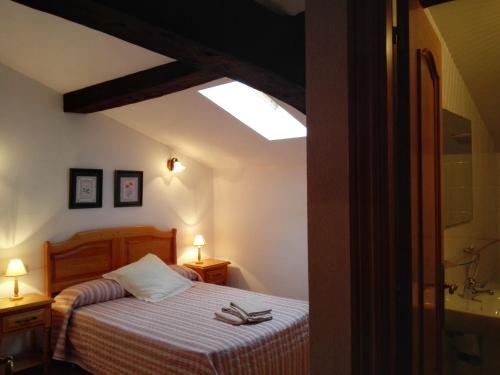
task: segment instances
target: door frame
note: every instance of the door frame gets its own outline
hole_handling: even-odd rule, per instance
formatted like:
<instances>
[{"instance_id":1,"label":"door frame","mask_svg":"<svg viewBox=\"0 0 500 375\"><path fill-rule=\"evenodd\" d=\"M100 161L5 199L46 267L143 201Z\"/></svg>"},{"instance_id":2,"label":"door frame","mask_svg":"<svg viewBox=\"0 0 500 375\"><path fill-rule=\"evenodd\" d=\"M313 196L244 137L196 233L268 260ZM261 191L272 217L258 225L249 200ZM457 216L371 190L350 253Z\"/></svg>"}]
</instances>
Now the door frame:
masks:
<instances>
[{"instance_id":1,"label":"door frame","mask_svg":"<svg viewBox=\"0 0 500 375\"><path fill-rule=\"evenodd\" d=\"M309 273L310 303L311 374L398 374L397 362L401 349L398 345L399 305L396 247L398 230L412 231L398 225L399 201L396 180L400 166L394 163L398 152L394 122L394 97L392 7L392 0L307 0L306 21L306 56L308 136L307 140Z\"/></svg>"},{"instance_id":2,"label":"door frame","mask_svg":"<svg viewBox=\"0 0 500 375\"><path fill-rule=\"evenodd\" d=\"M308 216L311 363L311 374L417 374L421 365L419 356L413 353L413 344L419 334L413 331L412 298L414 293L412 282L412 161L410 106L409 0L397 0L397 32L392 31L392 0L307 0L306 25L307 120ZM420 0L423 8L450 0Z\"/></svg>"}]
</instances>

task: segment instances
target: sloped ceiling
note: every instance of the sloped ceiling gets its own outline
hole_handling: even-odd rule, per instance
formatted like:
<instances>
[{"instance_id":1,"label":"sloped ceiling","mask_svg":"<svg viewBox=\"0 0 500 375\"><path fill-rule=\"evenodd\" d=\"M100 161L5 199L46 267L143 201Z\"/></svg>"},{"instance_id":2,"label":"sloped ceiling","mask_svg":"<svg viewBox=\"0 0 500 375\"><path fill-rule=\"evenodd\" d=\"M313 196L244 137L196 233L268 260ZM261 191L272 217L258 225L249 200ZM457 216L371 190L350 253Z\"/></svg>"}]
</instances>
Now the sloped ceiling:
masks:
<instances>
[{"instance_id":1,"label":"sloped ceiling","mask_svg":"<svg viewBox=\"0 0 500 375\"><path fill-rule=\"evenodd\" d=\"M110 36L62 19L32 9L7 0L0 0L0 62L57 91L63 93L173 61L169 58L144 49Z\"/></svg>"},{"instance_id":2,"label":"sloped ceiling","mask_svg":"<svg viewBox=\"0 0 500 375\"><path fill-rule=\"evenodd\" d=\"M42 12L5 0L0 0L0 63L6 65L60 93L71 91L173 61L168 58L99 32ZM270 142L258 135L198 93L199 89L230 81L223 79L205 85L155 99L105 111L104 114L209 166L222 168L243 167L249 164L292 162L305 162L305 139L286 140ZM305 124L305 115L280 102L293 115Z\"/></svg>"},{"instance_id":3,"label":"sloped ceiling","mask_svg":"<svg viewBox=\"0 0 500 375\"><path fill-rule=\"evenodd\" d=\"M500 151L500 107L499 103L500 93L500 0L455 0L441 5L430 7L430 11L479 110L495 141L497 151Z\"/></svg>"},{"instance_id":4,"label":"sloped ceiling","mask_svg":"<svg viewBox=\"0 0 500 375\"><path fill-rule=\"evenodd\" d=\"M202 96L196 90L224 83L231 81L227 78L211 82L211 83L158 98L104 111L105 114L128 126L148 135L161 142L173 145L184 153L203 163L216 168L236 168L251 164L281 163L290 162L304 163L306 159L305 138L276 141L268 141ZM282 102L281 106L285 108L298 119L305 123L305 115Z\"/></svg>"}]
</instances>

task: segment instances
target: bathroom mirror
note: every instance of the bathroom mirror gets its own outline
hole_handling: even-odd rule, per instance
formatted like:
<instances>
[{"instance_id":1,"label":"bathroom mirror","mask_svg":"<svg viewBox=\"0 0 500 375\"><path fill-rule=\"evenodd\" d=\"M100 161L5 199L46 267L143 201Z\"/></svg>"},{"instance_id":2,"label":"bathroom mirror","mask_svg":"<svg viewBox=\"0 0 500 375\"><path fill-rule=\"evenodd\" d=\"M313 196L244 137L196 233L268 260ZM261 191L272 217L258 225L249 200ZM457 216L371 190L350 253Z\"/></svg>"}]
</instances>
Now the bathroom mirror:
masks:
<instances>
[{"instance_id":1,"label":"bathroom mirror","mask_svg":"<svg viewBox=\"0 0 500 375\"><path fill-rule=\"evenodd\" d=\"M444 150L443 161L442 181L443 185L443 221L446 228L471 221L473 214L472 170L472 144L471 121L447 110L443 110L443 146Z\"/></svg>"}]
</instances>

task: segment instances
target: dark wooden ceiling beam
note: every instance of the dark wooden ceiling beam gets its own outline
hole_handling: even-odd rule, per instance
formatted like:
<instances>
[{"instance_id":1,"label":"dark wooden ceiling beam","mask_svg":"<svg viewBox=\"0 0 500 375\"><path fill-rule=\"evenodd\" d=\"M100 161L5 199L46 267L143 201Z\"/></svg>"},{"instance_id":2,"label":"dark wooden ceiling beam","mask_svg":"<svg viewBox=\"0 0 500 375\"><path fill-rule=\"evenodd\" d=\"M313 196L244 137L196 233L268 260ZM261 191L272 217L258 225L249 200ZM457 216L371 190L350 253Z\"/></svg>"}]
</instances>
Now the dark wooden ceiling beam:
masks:
<instances>
[{"instance_id":1,"label":"dark wooden ceiling beam","mask_svg":"<svg viewBox=\"0 0 500 375\"><path fill-rule=\"evenodd\" d=\"M113 36L188 64L201 72L210 71L248 84L291 105L305 114L305 95L304 30L303 17L289 17L276 15L250 0L208 0L157 1L143 0L139 1L87 0L12 0L38 10L52 14ZM220 23L221 27L215 27Z\"/></svg>"},{"instance_id":2,"label":"dark wooden ceiling beam","mask_svg":"<svg viewBox=\"0 0 500 375\"><path fill-rule=\"evenodd\" d=\"M297 16L285 16L276 14L252 0L185 0L169 1L147 0L93 0L118 11L137 18L150 25L154 25L170 32L184 37L224 57L232 57L248 63L252 63L275 73L291 81L304 85L305 81L305 20L304 13Z\"/></svg>"},{"instance_id":3,"label":"dark wooden ceiling beam","mask_svg":"<svg viewBox=\"0 0 500 375\"><path fill-rule=\"evenodd\" d=\"M454 1L452 0L420 0L421 5L425 8L428 7L436 5L447 2Z\"/></svg>"},{"instance_id":4,"label":"dark wooden ceiling beam","mask_svg":"<svg viewBox=\"0 0 500 375\"><path fill-rule=\"evenodd\" d=\"M223 77L218 73L208 69L200 70L183 62L173 62L105 82L64 94L64 111L76 113L91 113L155 98L190 88Z\"/></svg>"}]
</instances>

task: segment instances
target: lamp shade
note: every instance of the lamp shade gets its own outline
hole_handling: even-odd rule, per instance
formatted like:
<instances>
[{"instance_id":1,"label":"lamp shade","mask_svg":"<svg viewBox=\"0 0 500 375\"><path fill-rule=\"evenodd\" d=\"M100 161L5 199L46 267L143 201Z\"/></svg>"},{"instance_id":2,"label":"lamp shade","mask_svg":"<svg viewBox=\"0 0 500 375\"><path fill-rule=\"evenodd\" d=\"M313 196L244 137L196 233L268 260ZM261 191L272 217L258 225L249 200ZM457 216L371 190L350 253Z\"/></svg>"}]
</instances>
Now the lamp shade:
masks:
<instances>
[{"instance_id":1,"label":"lamp shade","mask_svg":"<svg viewBox=\"0 0 500 375\"><path fill-rule=\"evenodd\" d=\"M5 275L6 276L11 277L15 277L20 276L28 274L27 273L26 269L21 259L11 259L9 262Z\"/></svg>"},{"instance_id":2,"label":"lamp shade","mask_svg":"<svg viewBox=\"0 0 500 375\"><path fill-rule=\"evenodd\" d=\"M175 173L181 172L185 170L186 168L177 158L173 157L174 158L170 158L167 162L167 168L171 171Z\"/></svg>"},{"instance_id":3,"label":"lamp shade","mask_svg":"<svg viewBox=\"0 0 500 375\"><path fill-rule=\"evenodd\" d=\"M193 242L193 246L202 246L206 245L206 242L203 236L204 235L199 234L197 235L196 235Z\"/></svg>"},{"instance_id":4,"label":"lamp shade","mask_svg":"<svg viewBox=\"0 0 500 375\"><path fill-rule=\"evenodd\" d=\"M173 172L178 173L183 171L187 168L178 160L174 162L173 171Z\"/></svg>"}]
</instances>

